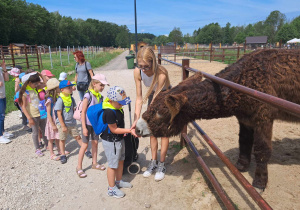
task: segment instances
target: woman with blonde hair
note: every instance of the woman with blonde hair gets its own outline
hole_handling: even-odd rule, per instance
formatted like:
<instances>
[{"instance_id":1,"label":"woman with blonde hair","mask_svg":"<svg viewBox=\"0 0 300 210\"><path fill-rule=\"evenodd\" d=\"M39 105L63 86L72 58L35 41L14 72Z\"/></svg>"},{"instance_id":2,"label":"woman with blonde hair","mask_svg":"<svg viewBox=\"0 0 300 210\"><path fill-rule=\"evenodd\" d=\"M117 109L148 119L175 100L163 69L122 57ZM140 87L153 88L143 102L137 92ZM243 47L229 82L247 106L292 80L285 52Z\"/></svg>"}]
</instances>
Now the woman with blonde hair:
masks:
<instances>
[{"instance_id":1,"label":"woman with blonde hair","mask_svg":"<svg viewBox=\"0 0 300 210\"><path fill-rule=\"evenodd\" d=\"M167 70L162 66L157 63L155 55L153 51L150 47L144 47L139 50L137 56L138 66L134 70L134 78L136 86L136 98L135 107L134 122L132 128L133 130L136 126L137 121L140 117L143 102L146 102L148 99L148 106L152 103L153 99L161 92L166 90L170 88L170 82ZM156 169L155 180L158 181L164 179L165 174L166 170L165 165L165 159L169 144L169 138L165 137L161 137L161 148L160 159L159 163L157 160L158 140L154 136L150 136L150 142L152 159L146 170L143 174L144 177L149 177ZM142 81L145 86L149 88L143 99L142 92Z\"/></svg>"}]
</instances>

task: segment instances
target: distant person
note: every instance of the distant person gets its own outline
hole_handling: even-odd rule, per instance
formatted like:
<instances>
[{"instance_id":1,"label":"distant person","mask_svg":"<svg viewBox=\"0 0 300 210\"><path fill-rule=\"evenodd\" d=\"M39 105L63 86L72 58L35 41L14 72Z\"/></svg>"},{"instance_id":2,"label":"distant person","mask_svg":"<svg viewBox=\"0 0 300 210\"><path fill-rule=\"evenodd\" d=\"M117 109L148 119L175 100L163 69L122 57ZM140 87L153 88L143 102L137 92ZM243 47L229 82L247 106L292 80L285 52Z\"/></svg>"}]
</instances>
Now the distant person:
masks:
<instances>
[{"instance_id":1,"label":"distant person","mask_svg":"<svg viewBox=\"0 0 300 210\"><path fill-rule=\"evenodd\" d=\"M66 72L61 72L59 76L59 80L58 78L59 81L66 80L68 75L67 74Z\"/></svg>"},{"instance_id":2,"label":"distant person","mask_svg":"<svg viewBox=\"0 0 300 210\"><path fill-rule=\"evenodd\" d=\"M4 143L6 144L10 142L11 142L10 137L14 137L12 136L14 135L4 131L4 124L6 105L6 99L5 86L4 82L7 81L9 81L9 76L6 66L4 58L1 64L0 75L0 143Z\"/></svg>"},{"instance_id":3,"label":"distant person","mask_svg":"<svg viewBox=\"0 0 300 210\"><path fill-rule=\"evenodd\" d=\"M88 89L89 85L89 75L91 79L92 78L94 74L90 63L85 60L84 54L80 51L77 51L73 53L75 61L76 61L75 71L76 73L75 78L75 82L77 86L77 89L79 94L80 100L84 100L83 99L85 93Z\"/></svg>"}]
</instances>

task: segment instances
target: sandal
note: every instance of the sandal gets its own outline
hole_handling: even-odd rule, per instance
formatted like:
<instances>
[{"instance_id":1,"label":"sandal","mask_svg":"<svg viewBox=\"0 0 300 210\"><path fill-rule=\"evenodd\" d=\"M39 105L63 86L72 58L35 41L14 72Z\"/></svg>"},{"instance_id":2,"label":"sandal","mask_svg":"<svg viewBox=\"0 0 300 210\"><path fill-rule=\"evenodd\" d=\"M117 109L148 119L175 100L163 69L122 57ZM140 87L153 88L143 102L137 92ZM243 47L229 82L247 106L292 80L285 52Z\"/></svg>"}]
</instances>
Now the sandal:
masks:
<instances>
[{"instance_id":1,"label":"sandal","mask_svg":"<svg viewBox=\"0 0 300 210\"><path fill-rule=\"evenodd\" d=\"M104 165L94 164L92 164L92 169L94 169L104 171L106 168Z\"/></svg>"},{"instance_id":2,"label":"sandal","mask_svg":"<svg viewBox=\"0 0 300 210\"><path fill-rule=\"evenodd\" d=\"M69 155L70 153L70 152L65 150L65 155ZM57 155L62 155L61 152L60 153L59 151Z\"/></svg>"},{"instance_id":3,"label":"sandal","mask_svg":"<svg viewBox=\"0 0 300 210\"><path fill-rule=\"evenodd\" d=\"M83 178L87 177L87 176L82 169L78 170L76 167L76 172L79 177L79 178Z\"/></svg>"},{"instance_id":4,"label":"sandal","mask_svg":"<svg viewBox=\"0 0 300 210\"><path fill-rule=\"evenodd\" d=\"M40 157L44 156L43 152L39 149L37 149L35 153L38 157Z\"/></svg>"},{"instance_id":5,"label":"sandal","mask_svg":"<svg viewBox=\"0 0 300 210\"><path fill-rule=\"evenodd\" d=\"M60 160L60 156L56 156L55 154L52 154L50 157L51 160L55 160L56 161Z\"/></svg>"}]
</instances>

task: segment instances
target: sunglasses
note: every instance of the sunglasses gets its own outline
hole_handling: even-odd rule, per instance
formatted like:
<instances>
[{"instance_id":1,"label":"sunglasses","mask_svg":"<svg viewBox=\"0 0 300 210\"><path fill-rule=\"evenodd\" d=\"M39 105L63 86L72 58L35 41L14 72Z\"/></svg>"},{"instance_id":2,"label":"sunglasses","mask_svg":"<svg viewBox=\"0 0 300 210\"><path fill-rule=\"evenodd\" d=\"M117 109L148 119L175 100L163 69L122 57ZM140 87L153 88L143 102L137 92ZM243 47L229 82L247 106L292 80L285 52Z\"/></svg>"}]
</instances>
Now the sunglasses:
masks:
<instances>
[{"instance_id":1,"label":"sunglasses","mask_svg":"<svg viewBox=\"0 0 300 210\"><path fill-rule=\"evenodd\" d=\"M148 66L137 66L138 69L142 70L147 71L151 69L151 67L147 65Z\"/></svg>"}]
</instances>

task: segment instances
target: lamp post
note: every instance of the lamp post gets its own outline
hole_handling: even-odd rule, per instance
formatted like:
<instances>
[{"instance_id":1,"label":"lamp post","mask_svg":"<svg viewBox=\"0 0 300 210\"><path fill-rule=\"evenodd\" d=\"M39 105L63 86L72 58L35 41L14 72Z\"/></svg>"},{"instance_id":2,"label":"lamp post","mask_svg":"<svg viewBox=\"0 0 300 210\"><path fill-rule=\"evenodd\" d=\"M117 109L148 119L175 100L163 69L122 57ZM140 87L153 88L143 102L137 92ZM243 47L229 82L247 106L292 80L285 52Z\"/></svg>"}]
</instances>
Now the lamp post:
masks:
<instances>
[{"instance_id":1,"label":"lamp post","mask_svg":"<svg viewBox=\"0 0 300 210\"><path fill-rule=\"evenodd\" d=\"M137 44L137 21L136 6L136 0L134 0L134 4L135 16L135 42L136 54L136 56L138 51Z\"/></svg>"}]
</instances>

